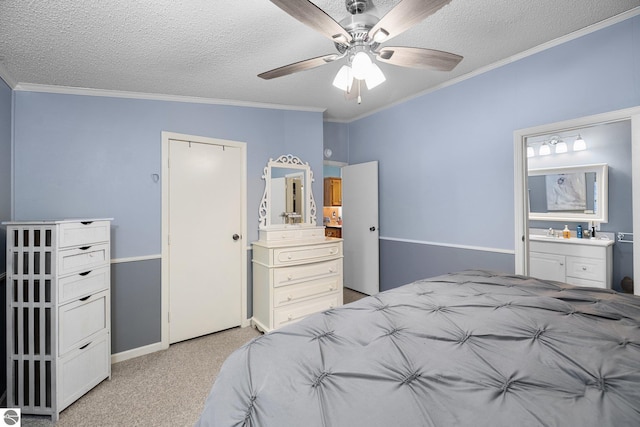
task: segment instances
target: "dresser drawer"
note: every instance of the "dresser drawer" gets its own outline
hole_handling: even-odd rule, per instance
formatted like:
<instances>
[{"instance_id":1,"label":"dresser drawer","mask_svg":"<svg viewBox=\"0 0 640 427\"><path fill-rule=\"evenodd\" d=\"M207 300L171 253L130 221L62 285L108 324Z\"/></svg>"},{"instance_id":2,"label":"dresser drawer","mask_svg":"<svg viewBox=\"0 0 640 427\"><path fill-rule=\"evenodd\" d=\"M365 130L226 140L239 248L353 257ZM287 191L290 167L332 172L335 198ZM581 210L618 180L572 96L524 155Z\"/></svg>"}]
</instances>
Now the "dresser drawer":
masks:
<instances>
[{"instance_id":1,"label":"dresser drawer","mask_svg":"<svg viewBox=\"0 0 640 427\"><path fill-rule=\"evenodd\" d=\"M108 265L110 258L110 252L108 243L91 246L84 246L80 248L60 251L59 255L58 270L58 275L62 276L70 273L83 272L102 266Z\"/></svg>"},{"instance_id":2,"label":"dresser drawer","mask_svg":"<svg viewBox=\"0 0 640 427\"><path fill-rule=\"evenodd\" d=\"M75 246L82 246L109 241L110 235L110 221L88 221L86 222L81 222L63 223L59 225L58 247L63 248Z\"/></svg>"},{"instance_id":3,"label":"dresser drawer","mask_svg":"<svg viewBox=\"0 0 640 427\"><path fill-rule=\"evenodd\" d=\"M58 376L60 382L57 388L59 393L57 397L59 402L59 410L62 410L103 380L110 376L110 345L109 343L110 335L106 333L99 336L94 340L81 348L74 351L60 360L58 369L62 371L62 375Z\"/></svg>"},{"instance_id":4,"label":"dresser drawer","mask_svg":"<svg viewBox=\"0 0 640 427\"><path fill-rule=\"evenodd\" d=\"M605 277L605 262L601 259L597 259L577 257L573 257L567 256L566 275L569 276L589 280L603 281Z\"/></svg>"},{"instance_id":5,"label":"dresser drawer","mask_svg":"<svg viewBox=\"0 0 640 427\"><path fill-rule=\"evenodd\" d=\"M92 294L109 287L110 283L110 267L101 267L101 268L90 270L61 278L58 282L58 303L65 303Z\"/></svg>"},{"instance_id":6,"label":"dresser drawer","mask_svg":"<svg viewBox=\"0 0 640 427\"><path fill-rule=\"evenodd\" d=\"M278 287L274 291L274 308L288 304L294 303L313 297L317 297L335 292L339 289L341 289L340 277L336 275L329 277L315 280L294 285Z\"/></svg>"},{"instance_id":7,"label":"dresser drawer","mask_svg":"<svg viewBox=\"0 0 640 427\"><path fill-rule=\"evenodd\" d=\"M330 259L341 255L341 244L337 242L328 244L291 247L278 249L274 249L274 259L273 261L275 266L291 265L309 262L320 261L326 259Z\"/></svg>"},{"instance_id":8,"label":"dresser drawer","mask_svg":"<svg viewBox=\"0 0 640 427\"><path fill-rule=\"evenodd\" d=\"M273 270L274 280L274 287L285 286L332 275L338 275L342 269L342 258L333 260L284 268L277 268Z\"/></svg>"},{"instance_id":9,"label":"dresser drawer","mask_svg":"<svg viewBox=\"0 0 640 427\"><path fill-rule=\"evenodd\" d=\"M107 312L109 305L109 291L105 291L86 297L64 305L59 307L58 323L59 321L59 355L63 355L69 351L84 345L89 341L91 336L96 334L104 330L108 327L107 322L110 317Z\"/></svg>"},{"instance_id":10,"label":"dresser drawer","mask_svg":"<svg viewBox=\"0 0 640 427\"><path fill-rule=\"evenodd\" d=\"M311 300L278 308L274 310L274 329L295 322L315 313L338 307L341 303L341 295L336 294L325 297Z\"/></svg>"},{"instance_id":11,"label":"dresser drawer","mask_svg":"<svg viewBox=\"0 0 640 427\"><path fill-rule=\"evenodd\" d=\"M589 280L578 278L568 276L566 279L566 283L573 285L590 287L606 289L607 288L606 283L602 281Z\"/></svg>"}]
</instances>

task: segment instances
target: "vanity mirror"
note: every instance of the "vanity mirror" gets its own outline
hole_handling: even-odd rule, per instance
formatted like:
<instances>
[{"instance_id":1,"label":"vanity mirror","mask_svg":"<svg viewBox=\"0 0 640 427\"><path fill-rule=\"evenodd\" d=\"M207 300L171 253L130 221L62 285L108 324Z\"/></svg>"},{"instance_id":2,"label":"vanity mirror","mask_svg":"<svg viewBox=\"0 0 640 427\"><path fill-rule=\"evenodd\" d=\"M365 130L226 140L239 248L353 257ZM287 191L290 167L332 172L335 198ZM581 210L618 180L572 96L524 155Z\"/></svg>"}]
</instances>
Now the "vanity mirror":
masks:
<instances>
[{"instance_id":1,"label":"vanity mirror","mask_svg":"<svg viewBox=\"0 0 640 427\"><path fill-rule=\"evenodd\" d=\"M264 169L263 178L265 182L265 188L259 211L259 228L263 230L293 227L316 227L316 207L312 191L313 174L308 163L302 162L298 157L291 155L283 155L274 160L271 158Z\"/></svg>"},{"instance_id":2,"label":"vanity mirror","mask_svg":"<svg viewBox=\"0 0 640 427\"><path fill-rule=\"evenodd\" d=\"M556 221L592 221L605 224L608 220L608 169L606 164L591 164L593 165L572 166L538 169L529 169L528 174L529 206L529 219L533 220Z\"/></svg>"}]
</instances>

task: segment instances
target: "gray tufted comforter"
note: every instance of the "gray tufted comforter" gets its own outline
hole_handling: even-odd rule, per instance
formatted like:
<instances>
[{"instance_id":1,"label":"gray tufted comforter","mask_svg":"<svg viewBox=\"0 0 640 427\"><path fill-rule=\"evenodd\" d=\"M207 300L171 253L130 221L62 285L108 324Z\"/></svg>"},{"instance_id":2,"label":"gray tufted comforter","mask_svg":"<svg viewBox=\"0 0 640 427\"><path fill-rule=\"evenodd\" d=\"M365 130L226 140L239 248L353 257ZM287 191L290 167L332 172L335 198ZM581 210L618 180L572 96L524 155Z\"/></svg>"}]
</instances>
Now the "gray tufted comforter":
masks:
<instances>
[{"instance_id":1,"label":"gray tufted comforter","mask_svg":"<svg viewBox=\"0 0 640 427\"><path fill-rule=\"evenodd\" d=\"M640 298L607 290L583 288L525 277L478 271L470 271L422 280L316 315L257 338L235 352L226 360L207 400L198 425L222 427L235 426L309 427L364 426L520 426L640 426Z\"/></svg>"}]
</instances>

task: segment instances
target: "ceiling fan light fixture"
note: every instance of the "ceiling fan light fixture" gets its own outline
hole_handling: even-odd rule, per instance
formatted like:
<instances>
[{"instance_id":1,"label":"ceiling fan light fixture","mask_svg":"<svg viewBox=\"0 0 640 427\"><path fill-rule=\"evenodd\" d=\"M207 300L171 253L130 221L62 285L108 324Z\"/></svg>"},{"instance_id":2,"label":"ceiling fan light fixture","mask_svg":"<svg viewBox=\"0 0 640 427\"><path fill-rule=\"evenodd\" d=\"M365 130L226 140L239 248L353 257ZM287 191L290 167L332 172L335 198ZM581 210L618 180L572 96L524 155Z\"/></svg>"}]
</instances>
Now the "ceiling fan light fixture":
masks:
<instances>
[{"instance_id":1,"label":"ceiling fan light fixture","mask_svg":"<svg viewBox=\"0 0 640 427\"><path fill-rule=\"evenodd\" d=\"M352 62L352 66L353 76L355 79L362 80L366 77L370 69L372 62L368 54L363 51L359 51L354 55Z\"/></svg>"},{"instance_id":2,"label":"ceiling fan light fixture","mask_svg":"<svg viewBox=\"0 0 640 427\"><path fill-rule=\"evenodd\" d=\"M353 74L351 68L347 65L343 65L338 72L335 77L333 82L333 86L337 88L346 92L350 92L353 82Z\"/></svg>"},{"instance_id":3,"label":"ceiling fan light fixture","mask_svg":"<svg viewBox=\"0 0 640 427\"><path fill-rule=\"evenodd\" d=\"M371 63L368 70L365 78L365 82L367 86L368 90L370 90L376 87L387 80L380 68L375 64Z\"/></svg>"}]
</instances>

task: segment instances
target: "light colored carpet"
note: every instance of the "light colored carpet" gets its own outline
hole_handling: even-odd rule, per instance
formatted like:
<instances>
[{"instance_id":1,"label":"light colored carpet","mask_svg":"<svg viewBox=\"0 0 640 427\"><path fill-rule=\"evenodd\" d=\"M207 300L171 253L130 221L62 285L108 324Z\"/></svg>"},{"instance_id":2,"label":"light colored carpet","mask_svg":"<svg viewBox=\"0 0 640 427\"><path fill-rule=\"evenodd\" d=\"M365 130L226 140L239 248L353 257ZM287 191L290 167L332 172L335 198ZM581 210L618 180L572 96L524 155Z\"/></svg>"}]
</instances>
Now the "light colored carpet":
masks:
<instances>
[{"instance_id":1,"label":"light colored carpet","mask_svg":"<svg viewBox=\"0 0 640 427\"><path fill-rule=\"evenodd\" d=\"M223 362L230 353L251 339L260 335L253 327L233 329L171 345L169 349L122 362L112 365L112 379L104 381L62 412L56 427L143 426L193 426L202 410L206 398ZM47 417L24 416L22 426L49 427L55 426Z\"/></svg>"},{"instance_id":2,"label":"light colored carpet","mask_svg":"<svg viewBox=\"0 0 640 427\"><path fill-rule=\"evenodd\" d=\"M22 420L22 426L39 427L74 427L149 426L158 427L193 426L199 417L206 398L223 362L233 351L260 334L256 329L249 327L228 330L172 345L169 349L112 365L112 379L104 381L62 412L56 425L49 418L25 415ZM345 305L367 295L345 288L343 295Z\"/></svg>"},{"instance_id":3,"label":"light colored carpet","mask_svg":"<svg viewBox=\"0 0 640 427\"><path fill-rule=\"evenodd\" d=\"M368 295L347 288L343 288L343 303L346 304L356 301L367 296Z\"/></svg>"}]
</instances>

